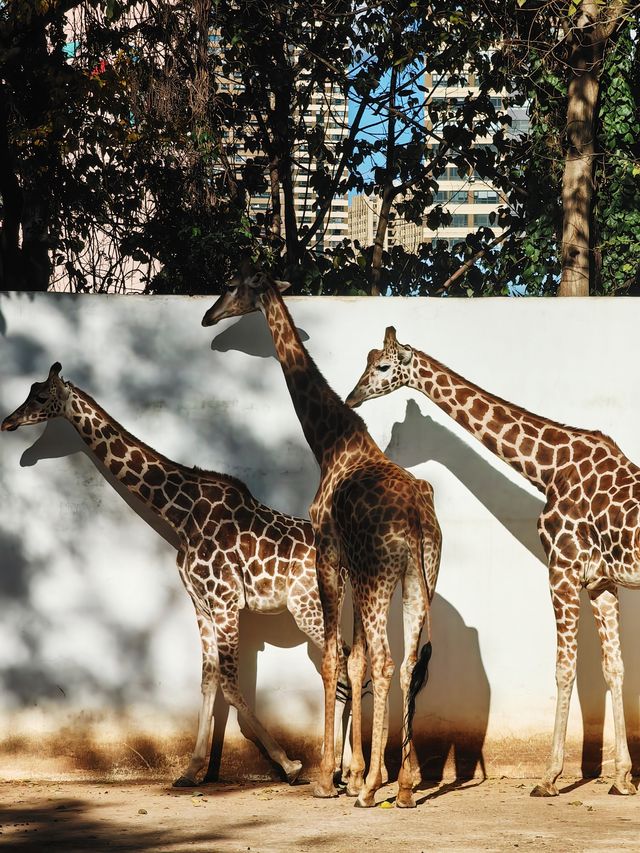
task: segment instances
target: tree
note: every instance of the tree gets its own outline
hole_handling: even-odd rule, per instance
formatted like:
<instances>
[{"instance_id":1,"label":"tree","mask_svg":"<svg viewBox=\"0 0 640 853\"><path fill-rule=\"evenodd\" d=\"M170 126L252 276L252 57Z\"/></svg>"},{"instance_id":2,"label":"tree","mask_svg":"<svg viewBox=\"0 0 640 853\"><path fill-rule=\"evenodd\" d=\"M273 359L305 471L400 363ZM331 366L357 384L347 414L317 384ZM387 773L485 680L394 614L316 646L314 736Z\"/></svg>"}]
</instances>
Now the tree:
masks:
<instances>
[{"instance_id":1,"label":"tree","mask_svg":"<svg viewBox=\"0 0 640 853\"><path fill-rule=\"evenodd\" d=\"M3 200L0 257L3 287L42 289L58 274L75 290L119 290L135 276L148 292L210 292L247 250L293 282L293 292L442 294L555 293L573 290L589 271L591 292L631 292L638 286L640 203L637 131L639 77L638 36L620 0L598 6L572 1L519 0L512 6L475 0L461 8L436 0L422 16L414 0L383 0L361 7L348 0L311 0L307 3L257 0L142 0L49 0L9 0L0 10L0 194ZM487 180L499 190L504 203L496 216L451 247L442 241L386 250L385 236L394 217L435 229L451 221L437 194L446 168ZM323 240L333 200L352 191L379 199L380 214L374 246L339 244L329 250ZM478 92L449 103L431 99L426 75L465 87L472 76ZM511 132L509 106L530 105L530 133ZM329 132L329 114L344 130L338 139ZM304 176L306 204L301 205L300 176ZM496 107L494 93L506 94L506 103ZM260 213L249 202L259 197L264 203Z\"/></svg>"},{"instance_id":2,"label":"tree","mask_svg":"<svg viewBox=\"0 0 640 853\"><path fill-rule=\"evenodd\" d=\"M632 285L640 264L640 248L637 238L637 202L640 198L637 139L638 91L638 42L628 3L618 0L603 4L590 1L560 3L519 0L513 26L514 38L507 39L502 50L506 73L512 75L513 84L530 101L532 125L526 172L528 198L523 211L528 266L523 277L530 290L552 290L562 296L622 292ZM609 233L612 228L625 234L627 242L624 261L616 271L609 259ZM555 265L557 270L545 282L539 274Z\"/></svg>"}]
</instances>

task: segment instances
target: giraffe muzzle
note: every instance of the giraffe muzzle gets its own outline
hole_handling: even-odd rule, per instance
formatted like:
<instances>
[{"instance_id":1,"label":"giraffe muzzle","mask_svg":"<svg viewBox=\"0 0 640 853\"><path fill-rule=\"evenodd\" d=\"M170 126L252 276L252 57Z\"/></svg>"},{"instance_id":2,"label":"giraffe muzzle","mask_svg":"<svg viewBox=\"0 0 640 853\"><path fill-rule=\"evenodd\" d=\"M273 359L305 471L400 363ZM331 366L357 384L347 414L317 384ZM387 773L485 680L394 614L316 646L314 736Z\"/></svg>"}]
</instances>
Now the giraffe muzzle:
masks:
<instances>
[{"instance_id":1,"label":"giraffe muzzle","mask_svg":"<svg viewBox=\"0 0 640 853\"><path fill-rule=\"evenodd\" d=\"M14 431L18 429L19 423L12 421L11 416L5 418L2 423L0 427L0 431Z\"/></svg>"},{"instance_id":2,"label":"giraffe muzzle","mask_svg":"<svg viewBox=\"0 0 640 853\"><path fill-rule=\"evenodd\" d=\"M353 409L358 407L363 403L363 399L359 393L357 393L357 389L353 389L347 397L345 401L346 405Z\"/></svg>"}]
</instances>

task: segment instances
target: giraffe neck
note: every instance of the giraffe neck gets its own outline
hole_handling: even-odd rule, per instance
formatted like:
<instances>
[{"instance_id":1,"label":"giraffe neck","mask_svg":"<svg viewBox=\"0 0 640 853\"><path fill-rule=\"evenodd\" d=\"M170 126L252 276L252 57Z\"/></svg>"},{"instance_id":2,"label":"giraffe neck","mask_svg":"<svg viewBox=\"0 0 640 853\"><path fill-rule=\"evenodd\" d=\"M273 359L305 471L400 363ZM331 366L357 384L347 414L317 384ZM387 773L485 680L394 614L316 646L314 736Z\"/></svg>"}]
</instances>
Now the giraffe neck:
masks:
<instances>
[{"instance_id":1,"label":"giraffe neck","mask_svg":"<svg viewBox=\"0 0 640 853\"><path fill-rule=\"evenodd\" d=\"M588 432L575 430L533 414L482 389L424 353L415 349L408 385L426 394L444 411L478 439L489 449L519 472L538 488L545 492L549 479L556 468L555 451L558 446L567 444L579 433L584 435Z\"/></svg>"},{"instance_id":2,"label":"giraffe neck","mask_svg":"<svg viewBox=\"0 0 640 853\"><path fill-rule=\"evenodd\" d=\"M320 467L348 440L352 453L359 446L366 451L376 447L369 435L363 420L343 402L328 384L304 346L289 312L277 288L271 284L263 296L263 310L274 341L275 347L295 409L306 439Z\"/></svg>"},{"instance_id":3,"label":"giraffe neck","mask_svg":"<svg viewBox=\"0 0 640 853\"><path fill-rule=\"evenodd\" d=\"M176 506L173 500L164 492L169 477L174 485L183 484L185 468L167 459L129 433L85 392L69 383L71 394L65 415L85 443L104 466L134 495L178 531L187 510L185 502L190 499L185 488L180 491L180 506ZM176 488L171 488L171 494L176 495Z\"/></svg>"}]
</instances>

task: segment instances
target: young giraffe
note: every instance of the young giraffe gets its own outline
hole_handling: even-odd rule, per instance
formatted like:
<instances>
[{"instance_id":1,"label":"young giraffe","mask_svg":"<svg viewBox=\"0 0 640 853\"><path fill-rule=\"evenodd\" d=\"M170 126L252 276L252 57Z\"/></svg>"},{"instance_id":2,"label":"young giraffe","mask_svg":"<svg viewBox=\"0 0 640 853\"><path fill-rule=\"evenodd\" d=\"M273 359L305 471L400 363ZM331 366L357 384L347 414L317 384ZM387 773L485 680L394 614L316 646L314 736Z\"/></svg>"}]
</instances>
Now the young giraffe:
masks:
<instances>
[{"instance_id":1,"label":"young giraffe","mask_svg":"<svg viewBox=\"0 0 640 853\"><path fill-rule=\"evenodd\" d=\"M60 377L61 363L54 363L45 382L34 383L26 401L1 423L3 432L58 417L68 420L98 459L138 499L172 527L180 539L177 562L182 582L194 603L202 648L202 700L195 748L188 767L173 785L179 787L193 786L206 761L211 736L214 700L218 684L227 702L233 705L264 747L273 761L282 767L290 784L296 781L302 767L301 761L289 759L283 749L261 724L241 694L238 681L239 611L245 607L256 612L273 614L288 609L299 627L319 649L324 649L323 617L315 571L315 551L311 523L273 510L259 503L240 480L226 475L185 467L164 457L132 436L85 392ZM342 716L346 694L346 656L339 645L341 697L336 713Z\"/></svg>"},{"instance_id":2,"label":"young giraffe","mask_svg":"<svg viewBox=\"0 0 640 853\"><path fill-rule=\"evenodd\" d=\"M319 779L314 792L319 798L336 796L333 780L333 737L338 627L340 612L338 567L346 565L354 595L354 642L347 666L352 690L352 760L347 793L357 797L355 806L372 807L376 790L381 786L386 701L394 668L387 637L388 606L398 581L402 582L405 655L400 674L404 701L402 763L398 781L397 806L414 808L411 731L415 695L426 679L431 643L427 642L417 663L417 648L424 623L430 633L428 614L439 567L441 536L434 510L432 488L388 460L370 436L362 419L348 408L327 383L306 350L280 294L287 286L246 264L201 321L207 327L223 319L260 310L265 315L298 418L320 468L321 481L310 510L317 550L317 572L324 615L325 635L322 674L325 690L325 723L324 746ZM374 701L370 771L363 782L364 761L362 753L360 693L366 665L365 634L370 653Z\"/></svg>"},{"instance_id":3,"label":"young giraffe","mask_svg":"<svg viewBox=\"0 0 640 853\"><path fill-rule=\"evenodd\" d=\"M364 373L346 401L351 407L405 385L422 392L546 495L547 500L537 525L548 560L551 595L557 626L556 678L558 693L551 757L543 780L532 790L532 796L557 796L556 781L562 771L569 705L576 672L577 642L580 587L587 588L601 643L603 674L612 696L616 742L615 757L615 781L609 793L626 795L635 794L625 728L622 693L624 671L620 648L617 585L640 588L640 471L608 436L596 431L574 429L540 417L483 390L424 353L398 342L393 326L386 329L382 350L370 351Z\"/></svg>"}]
</instances>

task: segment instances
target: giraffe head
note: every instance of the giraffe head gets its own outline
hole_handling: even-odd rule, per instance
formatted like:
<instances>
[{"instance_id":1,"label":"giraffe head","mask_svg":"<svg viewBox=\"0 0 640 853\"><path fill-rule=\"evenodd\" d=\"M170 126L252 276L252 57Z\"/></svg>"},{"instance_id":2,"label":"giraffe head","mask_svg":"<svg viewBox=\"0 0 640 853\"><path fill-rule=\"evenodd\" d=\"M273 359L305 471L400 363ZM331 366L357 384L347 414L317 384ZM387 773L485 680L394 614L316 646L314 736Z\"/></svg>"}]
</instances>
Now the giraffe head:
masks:
<instances>
[{"instance_id":1,"label":"giraffe head","mask_svg":"<svg viewBox=\"0 0 640 853\"><path fill-rule=\"evenodd\" d=\"M202 325L206 327L214 325L223 319L239 316L261 310L263 296L270 288L275 287L282 292L290 286L289 282L275 280L265 272L257 269L248 259L242 262L238 272L226 285L225 291L205 314L202 320Z\"/></svg>"},{"instance_id":2,"label":"giraffe head","mask_svg":"<svg viewBox=\"0 0 640 853\"><path fill-rule=\"evenodd\" d=\"M347 397L346 402L350 407L355 408L366 400L384 395L408 383L414 354L410 346L400 344L396 338L395 328L391 326L386 329L382 350L371 350L368 355L366 368L355 387Z\"/></svg>"},{"instance_id":3,"label":"giraffe head","mask_svg":"<svg viewBox=\"0 0 640 853\"><path fill-rule=\"evenodd\" d=\"M3 420L1 427L1 431L12 431L23 425L31 425L64 415L65 409L70 392L69 387L60 376L61 364L57 362L51 366L47 379L43 382L34 383L25 402Z\"/></svg>"}]
</instances>

